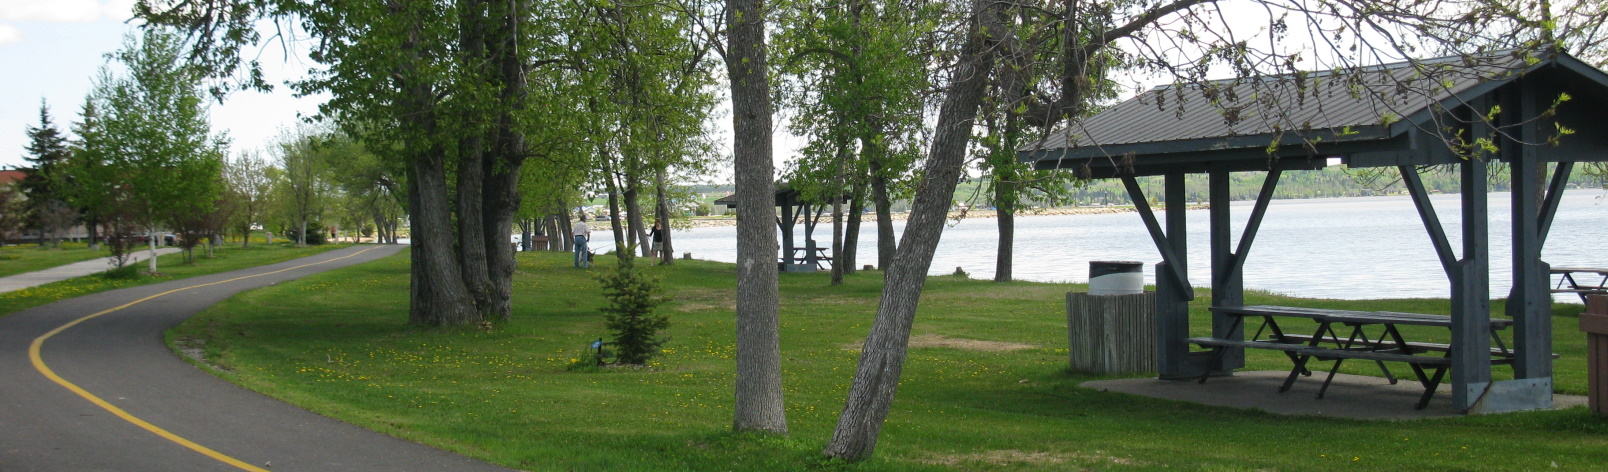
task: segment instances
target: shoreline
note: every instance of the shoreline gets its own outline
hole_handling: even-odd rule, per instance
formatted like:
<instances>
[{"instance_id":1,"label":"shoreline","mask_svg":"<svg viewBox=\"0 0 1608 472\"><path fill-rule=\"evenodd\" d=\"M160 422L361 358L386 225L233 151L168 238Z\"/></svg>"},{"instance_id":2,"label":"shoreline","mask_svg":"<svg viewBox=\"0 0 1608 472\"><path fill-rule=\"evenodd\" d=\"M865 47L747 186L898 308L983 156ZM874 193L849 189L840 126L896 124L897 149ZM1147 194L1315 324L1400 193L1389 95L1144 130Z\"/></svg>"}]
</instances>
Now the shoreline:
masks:
<instances>
[{"instance_id":1,"label":"shoreline","mask_svg":"<svg viewBox=\"0 0 1608 472\"><path fill-rule=\"evenodd\" d=\"M1111 207L1065 207L1017 211L1015 217L1107 214L1137 212L1134 206L1113 206ZM676 222L676 226L695 228L736 226L736 217L693 217ZM997 218L997 210L971 209L963 211L949 211L948 218L953 220L969 218ZM892 214L892 220L906 220L909 216L908 211ZM876 216L873 212L861 216L861 222L875 222ZM1201 204L1191 204L1186 209L1193 210L1209 209L1209 205ZM1161 212L1165 207L1155 207L1154 211ZM829 216L823 213L823 217Z\"/></svg>"}]
</instances>

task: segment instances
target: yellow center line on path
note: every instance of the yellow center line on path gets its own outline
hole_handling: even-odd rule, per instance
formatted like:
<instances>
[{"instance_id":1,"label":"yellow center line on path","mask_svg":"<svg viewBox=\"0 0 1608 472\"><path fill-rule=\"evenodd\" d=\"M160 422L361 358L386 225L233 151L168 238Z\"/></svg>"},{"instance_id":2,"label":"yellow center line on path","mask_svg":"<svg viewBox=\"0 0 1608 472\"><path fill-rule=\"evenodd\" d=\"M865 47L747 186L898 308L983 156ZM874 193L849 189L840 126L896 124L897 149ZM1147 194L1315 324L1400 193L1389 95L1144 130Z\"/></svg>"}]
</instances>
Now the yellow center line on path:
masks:
<instances>
[{"instance_id":1,"label":"yellow center line on path","mask_svg":"<svg viewBox=\"0 0 1608 472\"><path fill-rule=\"evenodd\" d=\"M346 256L265 273L239 277L221 281L179 288L156 294L80 318L56 328L33 340L29 348L29 357L34 367L48 379L119 417L135 425L173 442L219 461L247 471L256 472L268 472L267 470L244 462L196 443L143 420L108 402L59 376L45 364L40 354L43 343L51 337L88 320L124 309L147 301L178 292L252 278L276 274L305 267L327 263L356 256L379 247L372 247Z\"/></svg>"}]
</instances>

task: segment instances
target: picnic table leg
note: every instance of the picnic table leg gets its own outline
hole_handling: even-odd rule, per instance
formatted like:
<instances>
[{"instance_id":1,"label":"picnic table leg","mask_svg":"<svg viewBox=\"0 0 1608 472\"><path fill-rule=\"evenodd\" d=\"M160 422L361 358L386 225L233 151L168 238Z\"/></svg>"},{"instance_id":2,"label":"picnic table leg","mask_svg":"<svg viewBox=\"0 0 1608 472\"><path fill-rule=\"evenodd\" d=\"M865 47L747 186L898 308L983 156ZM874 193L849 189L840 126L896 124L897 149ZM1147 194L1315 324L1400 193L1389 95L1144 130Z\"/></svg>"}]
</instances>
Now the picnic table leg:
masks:
<instances>
[{"instance_id":1,"label":"picnic table leg","mask_svg":"<svg viewBox=\"0 0 1608 472\"><path fill-rule=\"evenodd\" d=\"M1343 358L1336 358L1334 363L1325 380L1318 390L1316 398L1321 400L1324 396L1328 387L1332 382L1344 360Z\"/></svg>"},{"instance_id":2,"label":"picnic table leg","mask_svg":"<svg viewBox=\"0 0 1608 472\"><path fill-rule=\"evenodd\" d=\"M1437 368L1433 377L1424 383L1425 388L1425 392L1415 406L1415 410L1422 410L1427 406L1437 389L1448 367L1443 366ZM1415 368L1418 365L1413 364Z\"/></svg>"},{"instance_id":3,"label":"picnic table leg","mask_svg":"<svg viewBox=\"0 0 1608 472\"><path fill-rule=\"evenodd\" d=\"M1271 330L1273 338L1283 343L1287 338L1272 316L1263 316L1264 321L1262 327L1258 329L1257 334L1251 337L1252 340L1258 339L1263 329L1267 329ZM1298 357L1294 352L1286 351L1282 352L1294 363L1298 362ZM1310 371L1302 368L1301 375L1310 375Z\"/></svg>"},{"instance_id":4,"label":"picnic table leg","mask_svg":"<svg viewBox=\"0 0 1608 472\"><path fill-rule=\"evenodd\" d=\"M1311 359L1312 355L1300 355L1296 359L1294 367L1284 383L1279 389L1279 393L1288 392L1299 375L1310 375L1310 371L1306 369L1306 365ZM1327 321L1323 321L1319 323L1319 329L1308 343L1308 347L1315 347L1319 343L1326 332L1332 332L1331 324Z\"/></svg>"},{"instance_id":5,"label":"picnic table leg","mask_svg":"<svg viewBox=\"0 0 1608 472\"><path fill-rule=\"evenodd\" d=\"M1393 385L1397 384L1398 380L1382 361L1375 360L1375 362L1387 379L1389 384ZM1354 335L1359 336L1364 343L1371 345L1379 345L1383 343L1383 335L1380 343L1375 343L1368 338L1361 325L1356 327ZM1411 353L1404 350L1404 352L1409 354Z\"/></svg>"}]
</instances>

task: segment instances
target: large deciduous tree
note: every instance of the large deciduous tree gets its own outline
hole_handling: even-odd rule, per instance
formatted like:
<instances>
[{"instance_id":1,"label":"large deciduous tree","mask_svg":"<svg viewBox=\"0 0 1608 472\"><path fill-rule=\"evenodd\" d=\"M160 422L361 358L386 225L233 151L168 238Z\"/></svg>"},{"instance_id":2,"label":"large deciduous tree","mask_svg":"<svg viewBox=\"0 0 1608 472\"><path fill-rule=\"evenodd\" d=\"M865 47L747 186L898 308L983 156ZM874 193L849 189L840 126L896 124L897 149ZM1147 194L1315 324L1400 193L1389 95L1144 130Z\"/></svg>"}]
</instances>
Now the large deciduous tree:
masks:
<instances>
[{"instance_id":1,"label":"large deciduous tree","mask_svg":"<svg viewBox=\"0 0 1608 472\"><path fill-rule=\"evenodd\" d=\"M797 112L790 122L794 132L810 138L792 186L814 199L838 201L844 195L850 195L849 221L842 240L834 235L834 284L856 264L860 216L868 196L876 213L878 268L886 269L897 247L891 217L893 196L904 184L922 144L923 110L927 101L935 19L946 14L933 3L917 0L886 3L857 0L833 0L821 2L799 1L783 4L777 43L785 52L779 68L791 79L782 94Z\"/></svg>"},{"instance_id":2,"label":"large deciduous tree","mask_svg":"<svg viewBox=\"0 0 1608 472\"><path fill-rule=\"evenodd\" d=\"M229 78L240 70L239 48L258 40L254 22L264 18L291 20L316 39L309 56L320 65L309 79L294 85L302 93L330 93L331 99L320 110L366 144L379 145L372 151L405 167L412 232L412 283L410 287L410 322L431 325L463 325L509 317L514 259L507 246L513 217L521 198L517 191L521 167L530 154L526 142L532 104L541 96L531 93L526 81L534 64L547 62L535 49L553 45L556 34L542 27L562 15L555 6L528 0L463 0L447 2L285 2L261 0L203 0L176 2L142 0L135 14L153 23L184 26L192 34L193 57L216 75ZM262 86L259 75L251 72L248 84Z\"/></svg>"},{"instance_id":3,"label":"large deciduous tree","mask_svg":"<svg viewBox=\"0 0 1608 472\"><path fill-rule=\"evenodd\" d=\"M788 431L783 400L780 358L778 299L777 230L774 220L774 165L772 161L772 114L765 30L766 8L764 0L726 0L727 41L724 50L733 106L734 140L733 148L737 205L737 255L738 259L736 380L734 430L784 434Z\"/></svg>"},{"instance_id":4,"label":"large deciduous tree","mask_svg":"<svg viewBox=\"0 0 1608 472\"><path fill-rule=\"evenodd\" d=\"M226 188L226 197L232 201L236 209L230 222L232 229L237 230L242 237L242 247L249 247L252 228L263 223L269 195L273 181L268 174L268 164L257 152L247 151L239 154L232 160L225 162L224 173Z\"/></svg>"},{"instance_id":5,"label":"large deciduous tree","mask_svg":"<svg viewBox=\"0 0 1608 472\"><path fill-rule=\"evenodd\" d=\"M115 208L120 217L130 218L146 231L153 256L148 264L151 271L156 271L155 248L161 227L174 227L211 212L221 190L221 164L225 142L211 133L200 71L187 64L181 52L181 39L176 33L160 28L149 28L138 38L125 36L124 47L113 56L125 69L125 75L115 75L110 67L104 67L94 82L89 99L94 105L93 127L83 144L96 163L72 172L82 172L77 180L85 185L113 189L99 204Z\"/></svg>"}]
</instances>

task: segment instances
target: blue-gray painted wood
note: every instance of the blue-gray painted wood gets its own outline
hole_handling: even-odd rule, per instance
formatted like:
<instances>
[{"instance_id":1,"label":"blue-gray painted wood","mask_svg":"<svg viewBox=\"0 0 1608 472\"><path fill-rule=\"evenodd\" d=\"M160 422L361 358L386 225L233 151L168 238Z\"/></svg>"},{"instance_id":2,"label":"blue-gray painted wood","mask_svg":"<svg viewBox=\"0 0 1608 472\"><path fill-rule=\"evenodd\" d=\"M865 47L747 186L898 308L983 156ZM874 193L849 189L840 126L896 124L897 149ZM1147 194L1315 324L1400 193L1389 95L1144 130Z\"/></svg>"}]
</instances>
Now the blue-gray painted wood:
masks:
<instances>
[{"instance_id":1,"label":"blue-gray painted wood","mask_svg":"<svg viewBox=\"0 0 1608 472\"><path fill-rule=\"evenodd\" d=\"M1558 162L1555 167L1552 179L1549 185L1546 197L1542 204L1540 215L1537 225L1538 231L1538 237L1543 248L1544 248L1567 182L1570 177L1574 162Z\"/></svg>"},{"instance_id":2,"label":"blue-gray painted wood","mask_svg":"<svg viewBox=\"0 0 1608 472\"><path fill-rule=\"evenodd\" d=\"M1243 306L1243 276L1234 268L1240 266L1236 261L1243 255L1231 252L1232 239L1230 180L1230 172L1223 168L1209 173L1208 191L1209 205L1209 242L1211 253L1212 285L1212 306ZM1244 340L1244 325L1238 322L1236 317L1221 313L1212 312L1213 337L1237 341ZM1237 369L1244 366L1244 347L1224 347L1219 364L1211 367L1221 371Z\"/></svg>"},{"instance_id":3,"label":"blue-gray painted wood","mask_svg":"<svg viewBox=\"0 0 1608 472\"><path fill-rule=\"evenodd\" d=\"M1416 169L1411 166L1399 166L1398 170L1419 214L1446 275L1455 284L1458 262L1425 187Z\"/></svg>"},{"instance_id":4,"label":"blue-gray painted wood","mask_svg":"<svg viewBox=\"0 0 1608 472\"><path fill-rule=\"evenodd\" d=\"M1174 245L1168 242L1169 236L1162 228L1150 206L1144 193L1133 176L1124 176L1122 180L1126 188L1152 239L1164 261L1181 261L1183 255L1173 249ZM1184 270L1169 270L1165 272L1157 271L1157 278L1170 277L1177 287L1191 287ZM1190 294L1186 300L1193 300L1192 290L1184 290ZM1168 205L1169 210L1175 205ZM1185 265L1181 262L1177 266ZM1181 232L1178 237L1183 237Z\"/></svg>"},{"instance_id":5,"label":"blue-gray painted wood","mask_svg":"<svg viewBox=\"0 0 1608 472\"><path fill-rule=\"evenodd\" d=\"M1531 119L1520 123L1518 141L1513 143L1516 152L1510 154L1512 230L1513 286L1506 307L1507 315L1514 320L1514 345L1516 354L1513 366L1515 378L1522 379L1550 378L1552 374L1552 327L1549 284L1549 274L1541 257L1541 241L1539 237L1540 201L1545 165L1539 156L1545 147L1522 144L1545 142L1539 128L1539 120ZM1539 116L1542 106L1533 87L1521 87L1518 96L1520 117Z\"/></svg>"},{"instance_id":6,"label":"blue-gray painted wood","mask_svg":"<svg viewBox=\"0 0 1608 472\"><path fill-rule=\"evenodd\" d=\"M1450 348L1453 406L1462 411L1469 411L1482 396L1491 379L1491 359L1489 354L1490 334L1488 236L1486 218L1488 204L1487 162L1476 157L1460 165L1461 186L1463 259L1459 261L1457 275L1452 282L1452 324ZM1476 136L1483 136L1486 131L1482 126L1475 126Z\"/></svg>"},{"instance_id":7,"label":"blue-gray painted wood","mask_svg":"<svg viewBox=\"0 0 1608 472\"><path fill-rule=\"evenodd\" d=\"M1268 172L1265 176L1263 185L1253 206L1252 213L1248 219L1235 253L1233 269L1235 273L1243 275L1243 266L1258 232L1261 223L1267 211L1274 194L1275 190L1283 171L1273 170Z\"/></svg>"}]
</instances>

